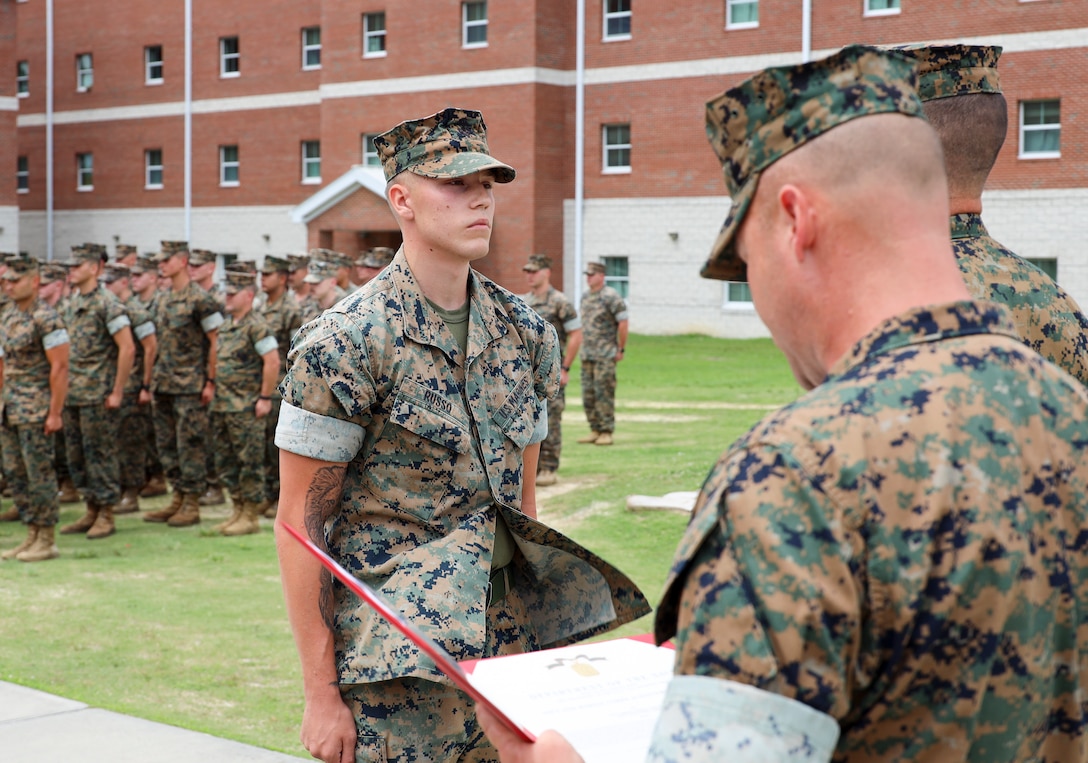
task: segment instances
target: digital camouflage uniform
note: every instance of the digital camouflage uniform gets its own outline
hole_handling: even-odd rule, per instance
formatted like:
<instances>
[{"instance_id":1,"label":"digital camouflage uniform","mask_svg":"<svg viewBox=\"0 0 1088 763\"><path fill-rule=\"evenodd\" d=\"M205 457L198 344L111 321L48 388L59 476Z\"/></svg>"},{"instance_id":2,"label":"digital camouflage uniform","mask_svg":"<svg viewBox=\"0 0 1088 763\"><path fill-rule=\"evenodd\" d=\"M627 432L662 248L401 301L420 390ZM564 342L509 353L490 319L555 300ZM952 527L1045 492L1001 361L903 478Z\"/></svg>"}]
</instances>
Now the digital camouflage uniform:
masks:
<instances>
[{"instance_id":1,"label":"digital camouflage uniform","mask_svg":"<svg viewBox=\"0 0 1088 763\"><path fill-rule=\"evenodd\" d=\"M279 448L320 460L347 464L339 512L325 523L325 541L332 556L377 590L459 660L565 644L608 630L647 612L644 599L630 580L582 547L520 512L523 448L544 437L544 401L557 390L559 373L555 332L520 300L477 273L471 274L467 357L426 301L400 252L388 269L298 333L290 353L277 440ZM480 760L495 760L494 750L483 740L468 698L448 689L448 681L422 652L346 589L336 585L330 621L342 691L360 729L357 760L383 760L384 744L364 712L377 713L376 726L391 732L390 744L404 744L405 759L417 759L413 744L435 738L456 739L440 759L453 759L467 748L476 748ZM517 539L512 588L503 599L487 606L498 513Z\"/></svg>"},{"instance_id":2,"label":"digital camouflage uniform","mask_svg":"<svg viewBox=\"0 0 1088 763\"><path fill-rule=\"evenodd\" d=\"M583 330L580 371L584 411L591 430L596 433L612 433L615 427L614 414L616 379L616 364L615 357L619 350L618 339L618 324L628 318L626 303L615 289L605 286L596 292L586 290L582 295L580 308Z\"/></svg>"},{"instance_id":3,"label":"digital camouflage uniform","mask_svg":"<svg viewBox=\"0 0 1088 763\"><path fill-rule=\"evenodd\" d=\"M102 286L97 284L86 296L75 289L63 303L62 311L70 339L69 388L64 410L64 427L68 466L73 481L83 494L89 505L114 506L120 498L120 477L118 457L118 431L120 411L107 409L105 403L117 376L118 352L115 335L130 331L131 322L125 307L116 296Z\"/></svg>"},{"instance_id":4,"label":"digital camouflage uniform","mask_svg":"<svg viewBox=\"0 0 1088 763\"><path fill-rule=\"evenodd\" d=\"M581 329L581 323L573 303L561 292L550 285L543 299L530 292L522 299L556 329L560 350L566 349L569 333ZM538 471L558 471L562 445L561 419L565 408L565 387L561 385L555 397L548 400L548 435L541 444ZM567 365L574 358L561 358L563 365Z\"/></svg>"},{"instance_id":5,"label":"digital camouflage uniform","mask_svg":"<svg viewBox=\"0 0 1088 763\"><path fill-rule=\"evenodd\" d=\"M153 404L147 409L146 435L142 436L137 435L133 439L146 440L146 448L147 458L146 467L150 478L155 476L164 474L164 468L158 453L158 448L153 419ZM150 299L145 302L139 295L134 293L133 300L145 309L154 323L157 316L157 305L160 292L157 288L152 294ZM157 266L142 254L136 267L150 268L150 270L157 273Z\"/></svg>"},{"instance_id":6,"label":"digital camouflage uniform","mask_svg":"<svg viewBox=\"0 0 1088 763\"><path fill-rule=\"evenodd\" d=\"M293 294L286 291L275 303L265 299L258 312L272 330L276 339L280 356L281 380L287 369L287 355L293 337L302 324L301 311L297 300ZM266 436L265 440L266 456L266 491L269 498L274 500L279 495L279 458L278 449L275 445L275 433L279 418L280 400L279 395L273 395L271 412L265 419ZM264 266L268 267L268 257Z\"/></svg>"},{"instance_id":7,"label":"digital camouflage uniform","mask_svg":"<svg viewBox=\"0 0 1088 763\"><path fill-rule=\"evenodd\" d=\"M0 333L3 355L3 421L0 432L3 442L4 468L12 489L13 499L24 524L48 527L56 526L59 516L58 488L53 462L54 440L43 431L50 404L50 365L46 352L70 342L62 319L56 311L41 300L35 300L25 313L10 301L0 321L5 330Z\"/></svg>"},{"instance_id":8,"label":"digital camouflage uniform","mask_svg":"<svg viewBox=\"0 0 1088 763\"><path fill-rule=\"evenodd\" d=\"M148 467L149 455L146 439L148 433L153 434L150 405L139 403L139 395L143 383L145 364L145 356L142 340L156 333L156 327L150 314L136 296L132 295L123 303L131 321L135 348L133 368L125 387L120 416L120 431L125 435L118 440L118 453L121 489L139 489L145 484L150 474Z\"/></svg>"},{"instance_id":9,"label":"digital camouflage uniform","mask_svg":"<svg viewBox=\"0 0 1088 763\"><path fill-rule=\"evenodd\" d=\"M217 473L236 499L260 504L266 499L265 478L265 421L255 416L255 405L260 394L263 371L263 354L277 351L277 341L272 330L260 315L251 309L239 322L229 315L219 329L217 351L217 379L215 395L211 404L212 441L215 449Z\"/></svg>"},{"instance_id":10,"label":"digital camouflage uniform","mask_svg":"<svg viewBox=\"0 0 1088 763\"><path fill-rule=\"evenodd\" d=\"M219 328L223 321L219 301L191 281L181 290L168 289L159 294L155 320L159 343L152 384L154 395L152 412L159 454L166 474L177 492L198 495L204 491L206 480L205 448L208 431L208 411L199 399L205 382L209 344L206 334Z\"/></svg>"}]
</instances>

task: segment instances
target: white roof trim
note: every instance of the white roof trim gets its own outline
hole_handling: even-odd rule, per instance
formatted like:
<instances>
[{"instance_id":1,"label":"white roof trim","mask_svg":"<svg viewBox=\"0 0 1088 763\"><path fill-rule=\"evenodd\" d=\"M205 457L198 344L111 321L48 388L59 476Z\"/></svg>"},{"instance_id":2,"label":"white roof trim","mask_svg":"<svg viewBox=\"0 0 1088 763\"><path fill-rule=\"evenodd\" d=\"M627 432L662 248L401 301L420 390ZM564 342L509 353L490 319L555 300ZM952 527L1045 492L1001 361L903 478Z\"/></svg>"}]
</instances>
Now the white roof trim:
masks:
<instances>
[{"instance_id":1,"label":"white roof trim","mask_svg":"<svg viewBox=\"0 0 1088 763\"><path fill-rule=\"evenodd\" d=\"M380 167L371 167L357 165L309 197L290 211L290 217L293 222L306 224L338 204L361 188L367 189L384 201L386 184L383 171Z\"/></svg>"}]
</instances>

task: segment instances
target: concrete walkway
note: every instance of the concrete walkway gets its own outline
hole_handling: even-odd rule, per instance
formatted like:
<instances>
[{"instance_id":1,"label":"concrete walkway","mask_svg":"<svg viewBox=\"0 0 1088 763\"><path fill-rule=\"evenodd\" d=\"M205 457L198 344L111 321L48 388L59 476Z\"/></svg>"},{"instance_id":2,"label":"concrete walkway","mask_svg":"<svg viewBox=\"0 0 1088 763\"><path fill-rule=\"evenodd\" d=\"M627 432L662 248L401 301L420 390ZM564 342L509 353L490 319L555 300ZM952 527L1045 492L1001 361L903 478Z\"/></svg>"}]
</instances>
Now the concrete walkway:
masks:
<instances>
[{"instance_id":1,"label":"concrete walkway","mask_svg":"<svg viewBox=\"0 0 1088 763\"><path fill-rule=\"evenodd\" d=\"M6 763L192 763L298 763L299 758L192 731L91 707L85 704L9 683L0 682L0 759Z\"/></svg>"}]
</instances>

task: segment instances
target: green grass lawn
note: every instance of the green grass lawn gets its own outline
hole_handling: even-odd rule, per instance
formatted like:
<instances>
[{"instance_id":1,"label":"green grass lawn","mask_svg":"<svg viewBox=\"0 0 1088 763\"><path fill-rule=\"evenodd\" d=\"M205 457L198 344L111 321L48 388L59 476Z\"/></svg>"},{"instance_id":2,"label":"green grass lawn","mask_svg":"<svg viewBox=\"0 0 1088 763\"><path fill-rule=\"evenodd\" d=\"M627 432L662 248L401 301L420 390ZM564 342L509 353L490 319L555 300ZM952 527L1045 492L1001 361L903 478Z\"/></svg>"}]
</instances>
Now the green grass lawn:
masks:
<instances>
[{"instance_id":1,"label":"green grass lawn","mask_svg":"<svg viewBox=\"0 0 1088 763\"><path fill-rule=\"evenodd\" d=\"M303 701L297 659L284 611L270 522L263 519L262 534L229 539L212 534L208 528L226 514L225 506L204 511L204 527L172 529L127 514L118 518L118 534L100 541L58 535L61 559L38 564L0 563L0 680L44 690L93 705L309 758L297 740ZM768 340L730 341L699 336L653 337L632 335L618 373L616 445L607 448L574 443L588 431L581 409L577 362L567 394L560 483L542 493L540 517L628 572L655 604L687 517L679 513L626 511L626 496L697 490L717 456L767 410L794 399L800 392L780 354ZM0 523L0 548L15 546L24 536L21 524ZM650 616L617 631L623 636L651 630ZM62 524L82 514L82 506L63 506ZM142 501L144 508L161 508L167 498Z\"/></svg>"}]
</instances>

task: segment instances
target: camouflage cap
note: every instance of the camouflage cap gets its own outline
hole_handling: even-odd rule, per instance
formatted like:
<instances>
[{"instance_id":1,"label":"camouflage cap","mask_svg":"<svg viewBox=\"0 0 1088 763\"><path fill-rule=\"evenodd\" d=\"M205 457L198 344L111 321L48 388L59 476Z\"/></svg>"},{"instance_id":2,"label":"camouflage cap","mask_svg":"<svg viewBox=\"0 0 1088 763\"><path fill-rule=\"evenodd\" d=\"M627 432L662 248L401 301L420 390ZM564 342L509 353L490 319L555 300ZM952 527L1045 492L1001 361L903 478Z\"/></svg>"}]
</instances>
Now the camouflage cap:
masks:
<instances>
[{"instance_id":1,"label":"camouflage cap","mask_svg":"<svg viewBox=\"0 0 1088 763\"><path fill-rule=\"evenodd\" d=\"M535 254L530 256L527 263L523 266L522 270L529 272L536 272L543 269L550 269L552 266L551 258L546 255L542 254Z\"/></svg>"},{"instance_id":2,"label":"camouflage cap","mask_svg":"<svg viewBox=\"0 0 1088 763\"><path fill-rule=\"evenodd\" d=\"M106 245L92 242L85 242L81 246L99 257L100 261L105 262L109 260L108 249Z\"/></svg>"},{"instance_id":3,"label":"camouflage cap","mask_svg":"<svg viewBox=\"0 0 1088 763\"><path fill-rule=\"evenodd\" d=\"M854 44L822 60L796 65L766 69L706 104L706 134L721 163L732 206L700 275L706 278L735 281L746 281L746 266L735 254L734 239L755 193L761 172L791 151L835 127L856 118L883 113L897 113L924 118L916 87L917 78L913 64L902 53Z\"/></svg>"},{"instance_id":4,"label":"camouflage cap","mask_svg":"<svg viewBox=\"0 0 1088 763\"><path fill-rule=\"evenodd\" d=\"M356 261L356 266L371 268L384 268L390 263L395 255L395 250L389 247L372 247L366 251L366 253Z\"/></svg>"},{"instance_id":5,"label":"camouflage cap","mask_svg":"<svg viewBox=\"0 0 1088 763\"><path fill-rule=\"evenodd\" d=\"M224 270L227 272L241 272L255 274L258 272L257 263L253 260L235 260L224 266Z\"/></svg>"},{"instance_id":6,"label":"camouflage cap","mask_svg":"<svg viewBox=\"0 0 1088 763\"><path fill-rule=\"evenodd\" d=\"M103 261L102 253L94 247L95 245L82 244L71 246L71 257L63 264L70 266L74 266L86 262L92 262L99 263Z\"/></svg>"},{"instance_id":7,"label":"camouflage cap","mask_svg":"<svg viewBox=\"0 0 1088 763\"><path fill-rule=\"evenodd\" d=\"M100 280L106 283L111 283L131 275L129 267L120 263L106 263L100 276Z\"/></svg>"},{"instance_id":8,"label":"camouflage cap","mask_svg":"<svg viewBox=\"0 0 1088 763\"><path fill-rule=\"evenodd\" d=\"M606 273L606 268L604 264L600 262L591 262L586 265L585 275L599 274L598 273L602 274Z\"/></svg>"},{"instance_id":9,"label":"camouflage cap","mask_svg":"<svg viewBox=\"0 0 1088 763\"><path fill-rule=\"evenodd\" d=\"M226 273L223 285L223 289L226 294L235 294L240 291L246 289L255 289L256 285L256 273L252 272L237 270L230 270Z\"/></svg>"},{"instance_id":10,"label":"camouflage cap","mask_svg":"<svg viewBox=\"0 0 1088 763\"><path fill-rule=\"evenodd\" d=\"M309 259L310 259L308 254L287 254L287 260L289 264L289 271L292 272L308 267Z\"/></svg>"},{"instance_id":11,"label":"camouflage cap","mask_svg":"<svg viewBox=\"0 0 1088 763\"><path fill-rule=\"evenodd\" d=\"M269 255L265 255L261 268L261 273L287 273L292 269L291 264L288 258Z\"/></svg>"},{"instance_id":12,"label":"camouflage cap","mask_svg":"<svg viewBox=\"0 0 1088 763\"><path fill-rule=\"evenodd\" d=\"M18 280L26 276L39 273L39 263L37 259L27 256L12 256L5 259L7 269L0 278L11 281Z\"/></svg>"},{"instance_id":13,"label":"camouflage cap","mask_svg":"<svg viewBox=\"0 0 1088 763\"><path fill-rule=\"evenodd\" d=\"M216 262L216 253L209 250L195 248L190 250L189 265L194 266L199 266Z\"/></svg>"},{"instance_id":14,"label":"camouflage cap","mask_svg":"<svg viewBox=\"0 0 1088 763\"><path fill-rule=\"evenodd\" d=\"M334 279L336 278L339 267L335 262L325 259L312 259L309 264L308 272L303 280L307 283L317 283L330 278Z\"/></svg>"},{"instance_id":15,"label":"camouflage cap","mask_svg":"<svg viewBox=\"0 0 1088 763\"><path fill-rule=\"evenodd\" d=\"M156 263L162 262L174 255L184 253L189 255L189 246L187 241L167 241L163 240L160 245L161 247L160 252L151 255Z\"/></svg>"},{"instance_id":16,"label":"camouflage cap","mask_svg":"<svg viewBox=\"0 0 1088 763\"><path fill-rule=\"evenodd\" d=\"M133 274L149 272L157 272L157 262L155 253L143 253L138 256L136 261L130 268Z\"/></svg>"},{"instance_id":17,"label":"camouflage cap","mask_svg":"<svg viewBox=\"0 0 1088 763\"><path fill-rule=\"evenodd\" d=\"M64 281L67 277L68 269L64 264L53 262L41 263L39 268L40 280L43 285L59 281Z\"/></svg>"},{"instance_id":18,"label":"camouflage cap","mask_svg":"<svg viewBox=\"0 0 1088 763\"><path fill-rule=\"evenodd\" d=\"M918 69L918 93L923 102L949 97L968 94L998 94L1002 92L996 67L1003 49L1001 46L956 45L915 45L892 48L916 61Z\"/></svg>"},{"instance_id":19,"label":"camouflage cap","mask_svg":"<svg viewBox=\"0 0 1088 763\"><path fill-rule=\"evenodd\" d=\"M494 171L497 182L508 183L515 179L515 170L490 155L486 139L486 126L479 111L448 108L429 117L406 121L373 139L388 182L405 170L427 177L460 177L484 170Z\"/></svg>"},{"instance_id":20,"label":"camouflage cap","mask_svg":"<svg viewBox=\"0 0 1088 763\"><path fill-rule=\"evenodd\" d=\"M135 246L130 244L122 244L118 243L115 248L116 250L115 259L120 259L137 253L137 250Z\"/></svg>"}]
</instances>

